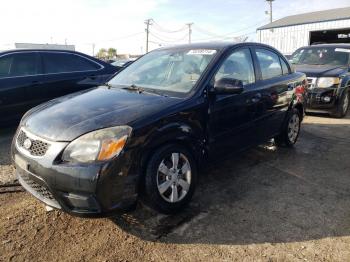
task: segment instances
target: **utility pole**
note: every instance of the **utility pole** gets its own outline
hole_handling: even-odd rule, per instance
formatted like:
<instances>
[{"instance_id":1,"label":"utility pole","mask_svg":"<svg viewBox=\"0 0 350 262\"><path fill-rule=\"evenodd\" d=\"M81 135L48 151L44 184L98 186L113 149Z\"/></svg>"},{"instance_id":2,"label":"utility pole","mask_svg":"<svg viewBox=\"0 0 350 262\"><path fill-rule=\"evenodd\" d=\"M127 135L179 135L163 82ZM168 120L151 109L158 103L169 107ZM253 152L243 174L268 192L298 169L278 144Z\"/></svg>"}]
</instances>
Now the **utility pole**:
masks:
<instances>
[{"instance_id":1,"label":"utility pole","mask_svg":"<svg viewBox=\"0 0 350 262\"><path fill-rule=\"evenodd\" d=\"M149 26L152 25L152 20L154 19L149 19L145 20L146 27L145 32L146 30L146 53L148 53L149 47Z\"/></svg>"},{"instance_id":2,"label":"utility pole","mask_svg":"<svg viewBox=\"0 0 350 262\"><path fill-rule=\"evenodd\" d=\"M189 45L191 43L192 29L192 27L193 23L188 23L186 24L188 27L189 32L188 30L189 34L188 32L189 35Z\"/></svg>"},{"instance_id":3,"label":"utility pole","mask_svg":"<svg viewBox=\"0 0 350 262\"><path fill-rule=\"evenodd\" d=\"M270 17L270 22L271 24L273 20L273 16L272 9L273 11L272 6L272 2L275 0L265 0L269 3L270 7L270 13L269 11Z\"/></svg>"},{"instance_id":4,"label":"utility pole","mask_svg":"<svg viewBox=\"0 0 350 262\"><path fill-rule=\"evenodd\" d=\"M94 58L95 55L95 43L93 43L92 46L92 52Z\"/></svg>"}]
</instances>

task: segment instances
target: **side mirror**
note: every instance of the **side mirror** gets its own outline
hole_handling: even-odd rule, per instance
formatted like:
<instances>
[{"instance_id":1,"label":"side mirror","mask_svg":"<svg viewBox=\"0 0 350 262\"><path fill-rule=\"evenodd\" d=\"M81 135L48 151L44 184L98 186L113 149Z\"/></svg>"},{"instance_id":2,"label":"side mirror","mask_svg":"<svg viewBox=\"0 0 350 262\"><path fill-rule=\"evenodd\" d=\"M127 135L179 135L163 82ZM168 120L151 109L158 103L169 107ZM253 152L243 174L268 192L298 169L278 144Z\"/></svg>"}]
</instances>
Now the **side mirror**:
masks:
<instances>
[{"instance_id":1,"label":"side mirror","mask_svg":"<svg viewBox=\"0 0 350 262\"><path fill-rule=\"evenodd\" d=\"M244 89L243 82L240 80L229 78L222 78L218 80L217 80L214 85L214 89L213 91L217 94L238 94L242 93Z\"/></svg>"}]
</instances>

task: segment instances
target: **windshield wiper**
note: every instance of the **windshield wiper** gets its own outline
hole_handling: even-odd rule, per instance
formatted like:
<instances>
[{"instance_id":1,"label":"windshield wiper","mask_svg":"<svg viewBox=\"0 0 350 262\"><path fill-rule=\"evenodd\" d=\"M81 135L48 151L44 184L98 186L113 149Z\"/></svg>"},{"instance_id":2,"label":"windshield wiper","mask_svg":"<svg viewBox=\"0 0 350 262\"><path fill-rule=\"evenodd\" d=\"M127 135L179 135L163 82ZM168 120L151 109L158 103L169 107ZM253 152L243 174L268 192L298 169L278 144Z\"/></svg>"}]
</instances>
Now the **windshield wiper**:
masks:
<instances>
[{"instance_id":1,"label":"windshield wiper","mask_svg":"<svg viewBox=\"0 0 350 262\"><path fill-rule=\"evenodd\" d=\"M105 83L100 86L105 86L109 88L109 89L113 87L112 85L108 83Z\"/></svg>"},{"instance_id":2,"label":"windshield wiper","mask_svg":"<svg viewBox=\"0 0 350 262\"><path fill-rule=\"evenodd\" d=\"M132 85L124 87L121 88L123 89L133 91L138 91L136 92L141 93L145 91L144 89L140 87L135 85L136 84L132 84Z\"/></svg>"},{"instance_id":3,"label":"windshield wiper","mask_svg":"<svg viewBox=\"0 0 350 262\"><path fill-rule=\"evenodd\" d=\"M141 93L147 92L145 93L150 93L166 97L168 97L168 95L167 95L162 92L155 89L149 88L147 88L145 89L134 84L133 84L129 86L122 87L122 89L134 91L138 91L136 92Z\"/></svg>"}]
</instances>

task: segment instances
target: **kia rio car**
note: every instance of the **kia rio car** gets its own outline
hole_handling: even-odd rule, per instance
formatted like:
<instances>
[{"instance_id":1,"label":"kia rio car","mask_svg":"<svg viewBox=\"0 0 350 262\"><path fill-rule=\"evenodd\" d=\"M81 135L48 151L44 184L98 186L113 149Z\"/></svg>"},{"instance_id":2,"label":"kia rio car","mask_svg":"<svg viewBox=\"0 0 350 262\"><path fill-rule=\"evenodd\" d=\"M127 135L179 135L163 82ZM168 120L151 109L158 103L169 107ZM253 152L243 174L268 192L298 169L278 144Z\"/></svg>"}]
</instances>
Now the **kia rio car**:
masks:
<instances>
[{"instance_id":1,"label":"kia rio car","mask_svg":"<svg viewBox=\"0 0 350 262\"><path fill-rule=\"evenodd\" d=\"M152 207L163 213L173 213L182 209L191 200L200 174L200 168L206 160L225 153L238 151L264 142L273 137L278 145L292 146L297 141L304 112L304 90L307 84L305 74L292 72L287 60L276 50L266 45L251 43L208 43L177 46L152 51L130 65L110 80L107 84L56 99L36 107L24 115L13 140L12 155L19 181L26 190L48 205L78 216L107 216L132 206L139 197Z\"/></svg>"}]
</instances>

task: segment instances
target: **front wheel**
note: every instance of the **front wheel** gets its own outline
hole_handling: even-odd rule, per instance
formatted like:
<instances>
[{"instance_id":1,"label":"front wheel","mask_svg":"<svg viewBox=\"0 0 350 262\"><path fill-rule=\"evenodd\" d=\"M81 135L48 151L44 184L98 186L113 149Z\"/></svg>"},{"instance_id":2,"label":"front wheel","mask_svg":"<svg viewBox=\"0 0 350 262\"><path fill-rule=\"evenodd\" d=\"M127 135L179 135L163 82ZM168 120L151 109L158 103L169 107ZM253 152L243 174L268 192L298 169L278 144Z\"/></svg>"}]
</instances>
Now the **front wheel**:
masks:
<instances>
[{"instance_id":1,"label":"front wheel","mask_svg":"<svg viewBox=\"0 0 350 262\"><path fill-rule=\"evenodd\" d=\"M339 105L336 112L333 116L338 118L342 118L345 117L349 109L350 102L349 95L349 91L346 89Z\"/></svg>"},{"instance_id":2,"label":"front wheel","mask_svg":"<svg viewBox=\"0 0 350 262\"><path fill-rule=\"evenodd\" d=\"M151 157L146 168L145 187L146 199L153 208L163 213L167 214L176 213L185 207L190 201L194 192L197 174L196 162L189 151L183 147L178 145L167 145L155 151Z\"/></svg>"},{"instance_id":3,"label":"front wheel","mask_svg":"<svg viewBox=\"0 0 350 262\"><path fill-rule=\"evenodd\" d=\"M291 147L296 143L299 136L301 123L301 118L298 110L294 108L290 114L289 114L283 127L280 134L274 138L276 146L284 146Z\"/></svg>"}]
</instances>

